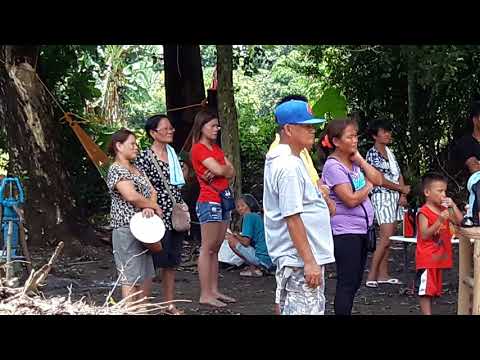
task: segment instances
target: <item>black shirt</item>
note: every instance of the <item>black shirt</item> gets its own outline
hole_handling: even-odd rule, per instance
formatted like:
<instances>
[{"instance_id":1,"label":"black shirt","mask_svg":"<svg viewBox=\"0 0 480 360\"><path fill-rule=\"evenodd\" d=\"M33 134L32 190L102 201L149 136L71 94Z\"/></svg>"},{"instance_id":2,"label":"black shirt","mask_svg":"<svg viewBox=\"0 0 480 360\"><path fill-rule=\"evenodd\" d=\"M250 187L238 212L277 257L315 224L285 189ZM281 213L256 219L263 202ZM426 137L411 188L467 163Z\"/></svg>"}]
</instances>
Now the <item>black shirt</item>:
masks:
<instances>
[{"instance_id":1,"label":"black shirt","mask_svg":"<svg viewBox=\"0 0 480 360\"><path fill-rule=\"evenodd\" d=\"M459 139L454 148L453 158L457 165L458 169L467 169L465 162L471 157L475 157L480 161L480 144L477 139L473 138L472 134L467 134Z\"/></svg>"},{"instance_id":2,"label":"black shirt","mask_svg":"<svg viewBox=\"0 0 480 360\"><path fill-rule=\"evenodd\" d=\"M144 172L157 192L158 205L159 205L163 212L163 219L166 229L171 230L173 229L172 221L173 203L158 172L157 168L149 155L150 148L141 152L137 157L135 161L135 165ZM153 153L159 164L160 169L168 182L170 178L169 164L159 159L155 153ZM176 202L183 202L179 186L168 184Z\"/></svg>"}]
</instances>

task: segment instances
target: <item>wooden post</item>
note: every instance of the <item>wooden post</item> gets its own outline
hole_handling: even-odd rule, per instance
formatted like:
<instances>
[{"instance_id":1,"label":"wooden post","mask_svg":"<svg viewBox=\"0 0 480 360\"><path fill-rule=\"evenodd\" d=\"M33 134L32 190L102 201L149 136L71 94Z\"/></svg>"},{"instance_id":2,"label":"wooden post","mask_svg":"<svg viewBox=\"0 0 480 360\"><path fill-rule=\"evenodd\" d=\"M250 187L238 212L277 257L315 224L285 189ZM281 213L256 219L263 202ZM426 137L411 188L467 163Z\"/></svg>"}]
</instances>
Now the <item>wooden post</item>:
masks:
<instances>
[{"instance_id":1,"label":"wooden post","mask_svg":"<svg viewBox=\"0 0 480 360\"><path fill-rule=\"evenodd\" d=\"M458 304L457 315L470 315L470 302L471 288L465 283L464 279L471 276L472 268L472 247L469 236L468 237L460 231L456 233L458 233L459 237L459 277L458 300Z\"/></svg>"},{"instance_id":2,"label":"wooden post","mask_svg":"<svg viewBox=\"0 0 480 360\"><path fill-rule=\"evenodd\" d=\"M33 269L32 265L32 261L28 248L25 235L25 230L24 226L22 222L20 222L19 225L19 238L21 245L22 249L22 253L25 258L26 262L26 267L29 275L31 273Z\"/></svg>"},{"instance_id":3,"label":"wooden post","mask_svg":"<svg viewBox=\"0 0 480 360\"><path fill-rule=\"evenodd\" d=\"M480 239L475 239L474 250L473 260L474 268L474 272L473 276L474 280L473 293L473 298L472 315L480 315Z\"/></svg>"}]
</instances>

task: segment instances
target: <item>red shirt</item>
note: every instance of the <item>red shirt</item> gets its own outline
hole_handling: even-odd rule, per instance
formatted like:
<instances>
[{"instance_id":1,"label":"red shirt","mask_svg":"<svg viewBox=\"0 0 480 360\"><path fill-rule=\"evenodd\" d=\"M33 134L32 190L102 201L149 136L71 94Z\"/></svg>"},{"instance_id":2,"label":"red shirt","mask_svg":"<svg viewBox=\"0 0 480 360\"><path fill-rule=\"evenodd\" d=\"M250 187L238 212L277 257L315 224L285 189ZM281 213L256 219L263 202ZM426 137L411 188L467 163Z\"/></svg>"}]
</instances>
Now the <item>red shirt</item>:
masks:
<instances>
[{"instance_id":1,"label":"red shirt","mask_svg":"<svg viewBox=\"0 0 480 360\"><path fill-rule=\"evenodd\" d=\"M192 147L191 152L192 165L200 185L200 194L197 201L200 202L215 202L220 203L221 199L219 193L227 188L229 185L227 178L220 176L215 176L211 183L218 191L214 189L201 177L208 170L201 162L210 157L216 160L221 165L225 165L225 155L221 148L216 144L212 145L212 150L203 144L199 143L195 143Z\"/></svg>"},{"instance_id":2,"label":"red shirt","mask_svg":"<svg viewBox=\"0 0 480 360\"><path fill-rule=\"evenodd\" d=\"M449 222L447 219L441 226L438 233L429 238L423 239L421 235L418 219L419 214L423 214L428 219L428 227L432 226L437 220L439 215L433 212L427 205L423 205L419 210L417 217L417 236L416 259L416 269L443 269L452 267L452 247L451 240L453 235L450 229Z\"/></svg>"}]
</instances>

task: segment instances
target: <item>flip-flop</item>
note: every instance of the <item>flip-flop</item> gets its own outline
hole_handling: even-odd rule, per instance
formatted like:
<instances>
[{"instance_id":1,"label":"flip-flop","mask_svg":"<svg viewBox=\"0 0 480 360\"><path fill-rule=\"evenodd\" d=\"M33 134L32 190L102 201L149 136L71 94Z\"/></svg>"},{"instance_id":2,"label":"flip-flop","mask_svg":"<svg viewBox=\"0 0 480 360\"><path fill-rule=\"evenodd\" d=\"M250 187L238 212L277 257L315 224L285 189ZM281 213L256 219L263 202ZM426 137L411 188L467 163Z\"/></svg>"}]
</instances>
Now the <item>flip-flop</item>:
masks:
<instances>
[{"instance_id":1,"label":"flip-flop","mask_svg":"<svg viewBox=\"0 0 480 360\"><path fill-rule=\"evenodd\" d=\"M229 303L236 303L237 301L237 300L233 298L226 295L221 296L216 299L219 300L223 302L228 304Z\"/></svg>"},{"instance_id":2,"label":"flip-flop","mask_svg":"<svg viewBox=\"0 0 480 360\"><path fill-rule=\"evenodd\" d=\"M378 288L378 282L376 281L366 281L365 286L371 288Z\"/></svg>"},{"instance_id":3,"label":"flip-flop","mask_svg":"<svg viewBox=\"0 0 480 360\"><path fill-rule=\"evenodd\" d=\"M200 302L199 300L199 304L214 307L219 308L226 307L227 305L227 304L217 299L214 300L209 302Z\"/></svg>"},{"instance_id":4,"label":"flip-flop","mask_svg":"<svg viewBox=\"0 0 480 360\"><path fill-rule=\"evenodd\" d=\"M399 285L403 284L399 279L395 278L391 278L387 280L377 280L378 284L386 284Z\"/></svg>"}]
</instances>

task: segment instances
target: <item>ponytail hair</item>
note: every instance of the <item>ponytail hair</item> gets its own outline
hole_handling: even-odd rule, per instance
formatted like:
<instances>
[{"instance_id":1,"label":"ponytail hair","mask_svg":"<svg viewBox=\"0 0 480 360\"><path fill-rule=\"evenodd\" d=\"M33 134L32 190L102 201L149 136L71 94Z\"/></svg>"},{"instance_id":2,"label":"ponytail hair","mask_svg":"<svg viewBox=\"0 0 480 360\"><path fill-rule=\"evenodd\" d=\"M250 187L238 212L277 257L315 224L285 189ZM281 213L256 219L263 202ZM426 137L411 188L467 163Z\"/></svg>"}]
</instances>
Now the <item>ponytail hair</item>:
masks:
<instances>
[{"instance_id":1,"label":"ponytail hair","mask_svg":"<svg viewBox=\"0 0 480 360\"><path fill-rule=\"evenodd\" d=\"M334 138L340 139L343 134L345 130L348 126L352 125L358 128L358 124L354 117L346 117L348 118L335 119L329 122L327 126L326 130L324 134L321 138L320 145L321 149L328 155L332 153L336 149L333 141Z\"/></svg>"},{"instance_id":2,"label":"ponytail hair","mask_svg":"<svg viewBox=\"0 0 480 360\"><path fill-rule=\"evenodd\" d=\"M116 146L118 142L119 143L123 144L128 138L131 135L135 137L135 134L131 131L125 128L121 128L121 129L112 134L111 139L107 147L107 152L112 158L116 156L117 151L118 151Z\"/></svg>"}]
</instances>

